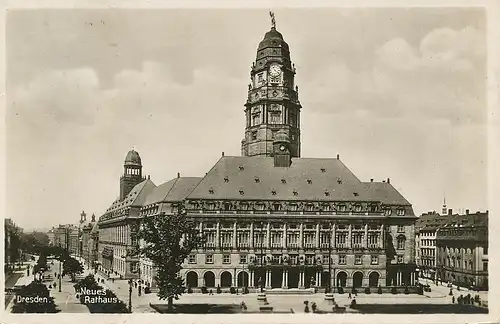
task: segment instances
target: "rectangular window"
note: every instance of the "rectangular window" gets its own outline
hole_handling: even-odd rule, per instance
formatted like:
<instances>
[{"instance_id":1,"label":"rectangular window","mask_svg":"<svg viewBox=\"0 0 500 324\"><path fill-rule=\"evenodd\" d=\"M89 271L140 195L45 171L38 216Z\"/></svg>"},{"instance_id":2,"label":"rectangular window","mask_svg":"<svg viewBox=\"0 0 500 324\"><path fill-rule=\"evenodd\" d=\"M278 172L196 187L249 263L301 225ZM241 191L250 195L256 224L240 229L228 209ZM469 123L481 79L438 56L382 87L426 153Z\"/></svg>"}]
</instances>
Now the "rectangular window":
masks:
<instances>
[{"instance_id":1,"label":"rectangular window","mask_svg":"<svg viewBox=\"0 0 500 324\"><path fill-rule=\"evenodd\" d=\"M220 233L221 237L221 244L222 248L228 248L232 247L232 243L233 233L232 231L230 232L222 232Z\"/></svg>"},{"instance_id":2,"label":"rectangular window","mask_svg":"<svg viewBox=\"0 0 500 324\"><path fill-rule=\"evenodd\" d=\"M206 247L209 248L215 248L216 244L216 233L214 232L207 232L206 235Z\"/></svg>"},{"instance_id":3,"label":"rectangular window","mask_svg":"<svg viewBox=\"0 0 500 324\"><path fill-rule=\"evenodd\" d=\"M358 233L354 232L353 234L352 232L352 247L355 248L360 248L362 247L362 243L364 234L362 233Z\"/></svg>"},{"instance_id":4,"label":"rectangular window","mask_svg":"<svg viewBox=\"0 0 500 324\"><path fill-rule=\"evenodd\" d=\"M283 232L275 232L271 234L271 247L275 248L279 248L282 247L283 237Z\"/></svg>"},{"instance_id":5,"label":"rectangular window","mask_svg":"<svg viewBox=\"0 0 500 324\"><path fill-rule=\"evenodd\" d=\"M314 255L306 255L306 263L307 265L311 265L315 263L314 260Z\"/></svg>"},{"instance_id":6,"label":"rectangular window","mask_svg":"<svg viewBox=\"0 0 500 324\"><path fill-rule=\"evenodd\" d=\"M329 256L327 255L323 255L322 258L322 263L324 264L328 264L329 260Z\"/></svg>"},{"instance_id":7,"label":"rectangular window","mask_svg":"<svg viewBox=\"0 0 500 324\"><path fill-rule=\"evenodd\" d=\"M253 131L251 134L251 139L253 140L257 140L257 131ZM255 123L252 125L257 125L259 124L258 119L258 115L256 120L255 118Z\"/></svg>"},{"instance_id":8,"label":"rectangular window","mask_svg":"<svg viewBox=\"0 0 500 324\"><path fill-rule=\"evenodd\" d=\"M370 233L368 237L368 248L375 248L379 247L379 234L377 233Z\"/></svg>"},{"instance_id":9,"label":"rectangular window","mask_svg":"<svg viewBox=\"0 0 500 324\"><path fill-rule=\"evenodd\" d=\"M328 233L321 233L320 240L320 247L323 248L327 248L331 245L329 243L330 241L330 234Z\"/></svg>"},{"instance_id":10,"label":"rectangular window","mask_svg":"<svg viewBox=\"0 0 500 324\"><path fill-rule=\"evenodd\" d=\"M307 248L314 248L316 244L315 243L315 237L316 237L315 233L310 233L312 232L306 233L308 232L304 233L304 247Z\"/></svg>"},{"instance_id":11,"label":"rectangular window","mask_svg":"<svg viewBox=\"0 0 500 324\"><path fill-rule=\"evenodd\" d=\"M259 73L258 76L258 80L259 84L261 82L263 82L263 73Z\"/></svg>"},{"instance_id":12,"label":"rectangular window","mask_svg":"<svg viewBox=\"0 0 500 324\"><path fill-rule=\"evenodd\" d=\"M405 210L403 209L398 209L397 211L397 215L400 216L404 216L405 214Z\"/></svg>"},{"instance_id":13,"label":"rectangular window","mask_svg":"<svg viewBox=\"0 0 500 324\"><path fill-rule=\"evenodd\" d=\"M189 256L188 263L191 264L196 264L196 255L194 254L190 254Z\"/></svg>"},{"instance_id":14,"label":"rectangular window","mask_svg":"<svg viewBox=\"0 0 500 324\"><path fill-rule=\"evenodd\" d=\"M298 262L298 256L296 255L291 255L290 258L290 263L293 264L297 264Z\"/></svg>"},{"instance_id":15,"label":"rectangular window","mask_svg":"<svg viewBox=\"0 0 500 324\"><path fill-rule=\"evenodd\" d=\"M249 241L250 233L247 231L243 231L245 232L239 232L238 235L238 241L237 243L238 247L243 248L249 247L250 245L250 239Z\"/></svg>"},{"instance_id":16,"label":"rectangular window","mask_svg":"<svg viewBox=\"0 0 500 324\"><path fill-rule=\"evenodd\" d=\"M336 247L339 248L346 248L347 246L347 233L339 232L340 233L336 233Z\"/></svg>"},{"instance_id":17,"label":"rectangular window","mask_svg":"<svg viewBox=\"0 0 500 324\"><path fill-rule=\"evenodd\" d=\"M346 265L346 256L344 255L339 255L339 265Z\"/></svg>"},{"instance_id":18,"label":"rectangular window","mask_svg":"<svg viewBox=\"0 0 500 324\"><path fill-rule=\"evenodd\" d=\"M379 262L379 257L376 255L372 255L371 258L371 264L374 265L378 264Z\"/></svg>"},{"instance_id":19,"label":"rectangular window","mask_svg":"<svg viewBox=\"0 0 500 324\"><path fill-rule=\"evenodd\" d=\"M208 264L213 264L213 255L211 254L207 254L205 257L205 263Z\"/></svg>"},{"instance_id":20,"label":"rectangular window","mask_svg":"<svg viewBox=\"0 0 500 324\"><path fill-rule=\"evenodd\" d=\"M483 271L488 271L488 262L483 262Z\"/></svg>"},{"instance_id":21,"label":"rectangular window","mask_svg":"<svg viewBox=\"0 0 500 324\"><path fill-rule=\"evenodd\" d=\"M397 232L399 233L403 233L405 232L404 227L403 225L398 225L397 228Z\"/></svg>"},{"instance_id":22,"label":"rectangular window","mask_svg":"<svg viewBox=\"0 0 500 324\"><path fill-rule=\"evenodd\" d=\"M397 241L397 249L402 250L406 249L405 248L405 239L403 238L398 238Z\"/></svg>"},{"instance_id":23,"label":"rectangular window","mask_svg":"<svg viewBox=\"0 0 500 324\"><path fill-rule=\"evenodd\" d=\"M266 237L266 233L257 233L256 235L255 233L254 243L255 247L261 247L265 246Z\"/></svg>"},{"instance_id":24,"label":"rectangular window","mask_svg":"<svg viewBox=\"0 0 500 324\"><path fill-rule=\"evenodd\" d=\"M273 124L281 124L281 112L279 111L271 111L269 115L270 123Z\"/></svg>"},{"instance_id":25,"label":"rectangular window","mask_svg":"<svg viewBox=\"0 0 500 324\"><path fill-rule=\"evenodd\" d=\"M287 235L287 244L289 248L298 248L299 246L300 237L298 232L288 232Z\"/></svg>"},{"instance_id":26,"label":"rectangular window","mask_svg":"<svg viewBox=\"0 0 500 324\"><path fill-rule=\"evenodd\" d=\"M355 258L355 265L361 265L362 263L362 256L360 255L356 255Z\"/></svg>"},{"instance_id":27,"label":"rectangular window","mask_svg":"<svg viewBox=\"0 0 500 324\"><path fill-rule=\"evenodd\" d=\"M247 262L247 255L240 255L240 264L246 264Z\"/></svg>"},{"instance_id":28,"label":"rectangular window","mask_svg":"<svg viewBox=\"0 0 500 324\"><path fill-rule=\"evenodd\" d=\"M224 254L223 257L223 264L229 264L231 263L231 259L229 254Z\"/></svg>"},{"instance_id":29,"label":"rectangular window","mask_svg":"<svg viewBox=\"0 0 500 324\"><path fill-rule=\"evenodd\" d=\"M397 263L404 263L404 256L402 255L398 255L397 258Z\"/></svg>"}]
</instances>

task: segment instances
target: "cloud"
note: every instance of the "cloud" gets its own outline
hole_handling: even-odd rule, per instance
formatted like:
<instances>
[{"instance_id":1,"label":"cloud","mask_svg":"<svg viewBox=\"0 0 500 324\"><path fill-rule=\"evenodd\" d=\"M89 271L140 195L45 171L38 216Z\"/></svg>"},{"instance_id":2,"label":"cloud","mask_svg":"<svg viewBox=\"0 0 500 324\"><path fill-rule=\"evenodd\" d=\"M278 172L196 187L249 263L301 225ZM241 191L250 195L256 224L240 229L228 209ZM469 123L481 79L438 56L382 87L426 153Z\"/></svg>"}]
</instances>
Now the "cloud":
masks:
<instances>
[{"instance_id":1,"label":"cloud","mask_svg":"<svg viewBox=\"0 0 500 324\"><path fill-rule=\"evenodd\" d=\"M359 71L352 70L342 59L335 58L312 83L305 85L306 98L302 98L304 103L308 102L313 110L339 114L368 114L373 117L385 118L390 116L404 118L415 118L423 120L442 119L454 124L473 123L484 123L486 118L485 53L482 34L471 26L461 30L445 29L432 30L422 38L418 47L413 47L403 38L395 38L387 41L375 50L375 60L370 68Z\"/></svg>"}]
</instances>

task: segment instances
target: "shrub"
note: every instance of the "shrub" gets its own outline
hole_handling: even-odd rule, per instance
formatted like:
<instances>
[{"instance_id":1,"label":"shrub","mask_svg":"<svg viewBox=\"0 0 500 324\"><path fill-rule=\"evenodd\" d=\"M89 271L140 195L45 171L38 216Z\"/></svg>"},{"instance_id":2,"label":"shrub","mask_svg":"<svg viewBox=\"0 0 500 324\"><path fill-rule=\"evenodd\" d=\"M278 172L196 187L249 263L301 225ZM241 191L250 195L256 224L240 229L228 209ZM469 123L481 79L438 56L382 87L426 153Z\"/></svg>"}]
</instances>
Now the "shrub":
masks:
<instances>
[{"instance_id":1,"label":"shrub","mask_svg":"<svg viewBox=\"0 0 500 324\"><path fill-rule=\"evenodd\" d=\"M217 288L217 294L220 294L222 291L219 285Z\"/></svg>"},{"instance_id":2,"label":"shrub","mask_svg":"<svg viewBox=\"0 0 500 324\"><path fill-rule=\"evenodd\" d=\"M145 286L144 293L147 294L151 293L151 288L147 286L146 288Z\"/></svg>"},{"instance_id":3,"label":"shrub","mask_svg":"<svg viewBox=\"0 0 500 324\"><path fill-rule=\"evenodd\" d=\"M352 286L351 292L352 294L356 294L357 292L357 290L353 287Z\"/></svg>"},{"instance_id":4,"label":"shrub","mask_svg":"<svg viewBox=\"0 0 500 324\"><path fill-rule=\"evenodd\" d=\"M25 297L35 297L42 298L46 299L46 302L34 302L30 303L26 302L15 303L12 309L12 313L57 313L56 306L54 302L54 298L50 297L50 293L45 285L37 282L33 282L28 285L21 288L21 289L17 294L18 296ZM16 297L15 301L17 301L17 296Z\"/></svg>"},{"instance_id":5,"label":"shrub","mask_svg":"<svg viewBox=\"0 0 500 324\"><path fill-rule=\"evenodd\" d=\"M187 293L189 294L193 293L193 289L189 286L188 285Z\"/></svg>"},{"instance_id":6,"label":"shrub","mask_svg":"<svg viewBox=\"0 0 500 324\"><path fill-rule=\"evenodd\" d=\"M202 294L207 294L208 292L207 288L204 286L202 286L201 289Z\"/></svg>"},{"instance_id":7,"label":"shrub","mask_svg":"<svg viewBox=\"0 0 500 324\"><path fill-rule=\"evenodd\" d=\"M366 287L364 291L365 291L365 294L370 294L371 292L369 287Z\"/></svg>"},{"instance_id":8,"label":"shrub","mask_svg":"<svg viewBox=\"0 0 500 324\"><path fill-rule=\"evenodd\" d=\"M338 287L338 292L339 294L343 294L344 292L344 291L343 287Z\"/></svg>"},{"instance_id":9,"label":"shrub","mask_svg":"<svg viewBox=\"0 0 500 324\"><path fill-rule=\"evenodd\" d=\"M382 294L382 289L379 285L377 292L379 293L377 294Z\"/></svg>"},{"instance_id":10,"label":"shrub","mask_svg":"<svg viewBox=\"0 0 500 324\"><path fill-rule=\"evenodd\" d=\"M236 289L234 287L230 287L230 292L231 294L235 294L236 293Z\"/></svg>"},{"instance_id":11,"label":"shrub","mask_svg":"<svg viewBox=\"0 0 500 324\"><path fill-rule=\"evenodd\" d=\"M397 290L396 287L392 287L391 289L391 293L393 294L397 294Z\"/></svg>"}]
</instances>

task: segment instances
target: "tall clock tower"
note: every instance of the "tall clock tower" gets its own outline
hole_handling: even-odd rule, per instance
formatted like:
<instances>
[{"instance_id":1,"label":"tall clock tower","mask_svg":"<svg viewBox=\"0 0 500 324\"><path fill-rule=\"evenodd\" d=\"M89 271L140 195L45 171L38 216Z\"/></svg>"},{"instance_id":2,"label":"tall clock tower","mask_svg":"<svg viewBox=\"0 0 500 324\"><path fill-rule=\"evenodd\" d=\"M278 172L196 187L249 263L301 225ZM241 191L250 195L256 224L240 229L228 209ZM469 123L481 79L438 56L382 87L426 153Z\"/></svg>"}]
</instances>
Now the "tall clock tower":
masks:
<instances>
[{"instance_id":1,"label":"tall clock tower","mask_svg":"<svg viewBox=\"0 0 500 324\"><path fill-rule=\"evenodd\" d=\"M298 87L294 84L295 66L291 62L289 48L281 33L277 31L273 13L270 13L272 20L271 30L265 34L264 39L259 43L256 60L252 65L250 75L251 81L248 87L248 97L245 107L246 123L245 136L242 142L242 156L273 156L274 152L273 143L275 136L279 132L288 135L290 157L300 157L300 111L301 107L298 97Z\"/></svg>"}]
</instances>

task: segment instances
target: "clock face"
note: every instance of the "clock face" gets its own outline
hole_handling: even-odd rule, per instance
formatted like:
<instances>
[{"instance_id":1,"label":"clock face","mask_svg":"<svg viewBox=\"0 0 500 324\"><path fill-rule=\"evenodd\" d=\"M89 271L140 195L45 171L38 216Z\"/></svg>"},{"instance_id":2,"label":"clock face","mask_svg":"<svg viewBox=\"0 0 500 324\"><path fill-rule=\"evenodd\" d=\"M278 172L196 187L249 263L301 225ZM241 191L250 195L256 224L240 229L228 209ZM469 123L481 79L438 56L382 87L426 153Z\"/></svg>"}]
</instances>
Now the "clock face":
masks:
<instances>
[{"instance_id":1,"label":"clock face","mask_svg":"<svg viewBox=\"0 0 500 324\"><path fill-rule=\"evenodd\" d=\"M269 72L271 76L279 76L281 73L281 68L278 64L274 64L270 66Z\"/></svg>"},{"instance_id":2,"label":"clock face","mask_svg":"<svg viewBox=\"0 0 500 324\"><path fill-rule=\"evenodd\" d=\"M285 146L283 145L281 145L280 148L281 151L284 151L285 150Z\"/></svg>"}]
</instances>

